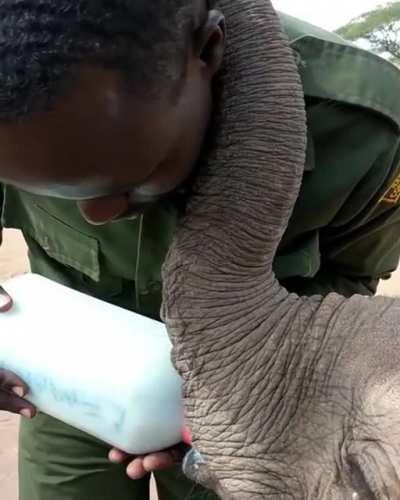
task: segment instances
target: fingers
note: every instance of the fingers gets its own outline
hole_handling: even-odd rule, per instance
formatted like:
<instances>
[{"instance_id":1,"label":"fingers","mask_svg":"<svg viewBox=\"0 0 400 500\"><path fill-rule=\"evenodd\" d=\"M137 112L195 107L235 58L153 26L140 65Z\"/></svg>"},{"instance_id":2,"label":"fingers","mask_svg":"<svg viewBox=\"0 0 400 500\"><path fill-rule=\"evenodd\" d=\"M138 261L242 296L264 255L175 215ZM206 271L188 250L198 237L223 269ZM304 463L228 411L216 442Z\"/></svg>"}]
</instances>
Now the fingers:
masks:
<instances>
[{"instance_id":1,"label":"fingers","mask_svg":"<svg viewBox=\"0 0 400 500\"><path fill-rule=\"evenodd\" d=\"M126 470L128 477L133 480L137 480L142 478L149 474L150 471L147 471L144 466L144 461L142 457L138 457L131 461Z\"/></svg>"},{"instance_id":2,"label":"fingers","mask_svg":"<svg viewBox=\"0 0 400 500\"><path fill-rule=\"evenodd\" d=\"M167 451L163 452L159 452L145 456L143 459L143 466L147 473L154 471L166 469L173 467L177 463L176 455L171 451ZM129 476L129 470L128 473Z\"/></svg>"},{"instance_id":3,"label":"fingers","mask_svg":"<svg viewBox=\"0 0 400 500\"><path fill-rule=\"evenodd\" d=\"M36 411L35 407L30 403L22 398L25 397L29 390L27 386L18 376L13 373L3 369L0 369L0 410L7 411L18 414L20 414L28 418L31 418L35 415Z\"/></svg>"},{"instance_id":4,"label":"fingers","mask_svg":"<svg viewBox=\"0 0 400 500\"><path fill-rule=\"evenodd\" d=\"M190 429L186 426L183 426L182 429L182 442L190 446L192 445L192 437Z\"/></svg>"},{"instance_id":5,"label":"fingers","mask_svg":"<svg viewBox=\"0 0 400 500\"><path fill-rule=\"evenodd\" d=\"M139 479L146 476L150 471L147 471L144 466L144 460L145 456L139 456L130 461L127 467L127 472L128 476L132 479ZM114 463L121 464L128 461L130 457L131 460L132 456L125 453L117 449L112 449L109 454L109 460Z\"/></svg>"},{"instance_id":6,"label":"fingers","mask_svg":"<svg viewBox=\"0 0 400 500\"><path fill-rule=\"evenodd\" d=\"M0 392L0 409L3 411L7 411L12 413L19 414L27 418L32 418L36 413L35 407L30 403L23 399L16 396L11 395L4 392Z\"/></svg>"},{"instance_id":7,"label":"fingers","mask_svg":"<svg viewBox=\"0 0 400 500\"><path fill-rule=\"evenodd\" d=\"M22 379L15 374L7 370L0 369L0 391L3 390L9 392L14 392L18 396L22 398L29 392L29 389ZM15 389L18 388L18 390Z\"/></svg>"},{"instance_id":8,"label":"fingers","mask_svg":"<svg viewBox=\"0 0 400 500\"><path fill-rule=\"evenodd\" d=\"M125 462L129 459L130 455L126 453L114 448L109 453L108 457L111 462L121 464Z\"/></svg>"},{"instance_id":9,"label":"fingers","mask_svg":"<svg viewBox=\"0 0 400 500\"><path fill-rule=\"evenodd\" d=\"M13 303L12 299L8 293L0 286L0 313L9 311L12 307Z\"/></svg>"},{"instance_id":10,"label":"fingers","mask_svg":"<svg viewBox=\"0 0 400 500\"><path fill-rule=\"evenodd\" d=\"M13 303L12 299L8 293L0 286L0 313L9 311L12 307ZM2 243L2 227L0 227L0 246Z\"/></svg>"},{"instance_id":11,"label":"fingers","mask_svg":"<svg viewBox=\"0 0 400 500\"><path fill-rule=\"evenodd\" d=\"M135 480L140 479L145 476L154 471L167 469L173 467L176 462L172 452L165 452L159 452L141 457L137 457L128 465L127 470L127 474L131 479Z\"/></svg>"},{"instance_id":12,"label":"fingers","mask_svg":"<svg viewBox=\"0 0 400 500\"><path fill-rule=\"evenodd\" d=\"M147 455L138 456L131 460L127 467L127 475L132 479L136 480L144 477L154 471L167 469L172 467L181 461L184 455L184 448L180 447L176 447L168 450L154 453ZM133 458L131 456L117 449L112 449L109 454L109 458L111 462L121 464Z\"/></svg>"}]
</instances>

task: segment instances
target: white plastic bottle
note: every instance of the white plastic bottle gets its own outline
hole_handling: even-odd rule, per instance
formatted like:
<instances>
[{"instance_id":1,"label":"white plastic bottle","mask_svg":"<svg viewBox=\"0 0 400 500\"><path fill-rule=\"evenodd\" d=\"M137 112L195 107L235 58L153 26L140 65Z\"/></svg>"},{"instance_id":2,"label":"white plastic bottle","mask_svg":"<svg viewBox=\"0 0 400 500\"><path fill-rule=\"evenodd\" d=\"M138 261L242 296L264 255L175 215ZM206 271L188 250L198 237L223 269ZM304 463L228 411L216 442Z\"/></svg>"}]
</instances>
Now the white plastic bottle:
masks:
<instances>
[{"instance_id":1,"label":"white plastic bottle","mask_svg":"<svg viewBox=\"0 0 400 500\"><path fill-rule=\"evenodd\" d=\"M181 394L181 381L170 360L171 345L163 324L93 298L33 274L28 274L10 280L3 285L14 299L14 306L11 311L0 315L0 367L8 369L20 376L31 388L27 398L42 411L129 453L140 454L160 450L180 442L183 417Z\"/></svg>"}]
</instances>

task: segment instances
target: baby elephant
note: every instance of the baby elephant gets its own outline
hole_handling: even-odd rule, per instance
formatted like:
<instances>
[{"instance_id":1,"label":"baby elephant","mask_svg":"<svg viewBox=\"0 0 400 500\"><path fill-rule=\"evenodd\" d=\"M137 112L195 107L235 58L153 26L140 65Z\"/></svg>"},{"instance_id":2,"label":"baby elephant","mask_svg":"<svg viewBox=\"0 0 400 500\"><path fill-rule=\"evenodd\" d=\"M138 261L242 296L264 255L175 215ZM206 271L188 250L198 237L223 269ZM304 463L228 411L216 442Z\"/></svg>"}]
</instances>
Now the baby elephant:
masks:
<instances>
[{"instance_id":1,"label":"baby elephant","mask_svg":"<svg viewBox=\"0 0 400 500\"><path fill-rule=\"evenodd\" d=\"M235 26L227 47L226 72L231 76L224 83L214 149L201 170L187 214L178 231L164 268L164 297L163 314L174 346L173 359L183 379L187 420L193 435L194 450L185 460L186 473L215 491L223 500L300 499L400 499L400 300L355 296L349 300L333 293L327 297L301 298L286 291L276 280L272 271L272 262L298 193L305 159L306 132L303 94L296 64L281 29L279 21L269 0L223 0L220 4L230 24Z\"/></svg>"}]
</instances>

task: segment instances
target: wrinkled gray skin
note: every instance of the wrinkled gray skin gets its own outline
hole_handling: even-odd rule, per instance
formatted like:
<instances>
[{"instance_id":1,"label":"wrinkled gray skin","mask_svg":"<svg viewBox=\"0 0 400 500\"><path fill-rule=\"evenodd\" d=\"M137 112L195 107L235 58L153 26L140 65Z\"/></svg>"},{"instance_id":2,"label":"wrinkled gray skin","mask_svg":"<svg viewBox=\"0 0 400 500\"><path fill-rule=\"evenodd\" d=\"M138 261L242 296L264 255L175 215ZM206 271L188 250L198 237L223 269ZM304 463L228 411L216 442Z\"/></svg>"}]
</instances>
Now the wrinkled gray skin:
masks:
<instances>
[{"instance_id":1,"label":"wrinkled gray skin","mask_svg":"<svg viewBox=\"0 0 400 500\"><path fill-rule=\"evenodd\" d=\"M305 155L305 116L302 90L294 59L269 0L223 0L222 8L228 20L229 43L226 64L229 75L225 82L214 147L201 171L189 211L178 232L164 269L165 290L163 314L174 346L173 360L184 381L185 406L195 448L205 461L192 468L188 459L185 470L226 500L295 499L400 499L400 326L400 301L356 296L348 300L334 294L327 297L300 298L287 292L276 280L272 271L273 258L291 212L300 185Z\"/></svg>"}]
</instances>

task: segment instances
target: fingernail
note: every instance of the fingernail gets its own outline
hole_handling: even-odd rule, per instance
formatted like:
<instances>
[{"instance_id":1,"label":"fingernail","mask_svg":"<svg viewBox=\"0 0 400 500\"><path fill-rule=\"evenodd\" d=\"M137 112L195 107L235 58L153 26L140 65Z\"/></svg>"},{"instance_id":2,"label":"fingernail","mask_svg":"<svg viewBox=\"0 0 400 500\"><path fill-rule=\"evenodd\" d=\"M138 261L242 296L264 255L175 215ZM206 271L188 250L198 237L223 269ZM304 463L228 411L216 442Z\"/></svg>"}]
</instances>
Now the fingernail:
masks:
<instances>
[{"instance_id":1,"label":"fingernail","mask_svg":"<svg viewBox=\"0 0 400 500\"><path fill-rule=\"evenodd\" d=\"M184 426L182 429L182 435L181 433L182 438L182 442L190 446L192 443L192 438L191 433L188 427Z\"/></svg>"},{"instance_id":2,"label":"fingernail","mask_svg":"<svg viewBox=\"0 0 400 500\"><path fill-rule=\"evenodd\" d=\"M19 386L16 386L12 388L12 392L16 395L21 398L25 395L25 392L23 388Z\"/></svg>"},{"instance_id":3,"label":"fingernail","mask_svg":"<svg viewBox=\"0 0 400 500\"><path fill-rule=\"evenodd\" d=\"M10 308L11 310L12 303L9 297L8 296L1 293L0 294L0 312L7 312Z\"/></svg>"},{"instance_id":4,"label":"fingernail","mask_svg":"<svg viewBox=\"0 0 400 500\"><path fill-rule=\"evenodd\" d=\"M109 454L109 460L113 462L118 462L119 460L119 454L117 452L113 451L112 450Z\"/></svg>"},{"instance_id":5,"label":"fingernail","mask_svg":"<svg viewBox=\"0 0 400 500\"><path fill-rule=\"evenodd\" d=\"M32 417L32 411L29 409L25 409L27 408L23 409L20 412L21 415L29 419L33 418Z\"/></svg>"},{"instance_id":6,"label":"fingernail","mask_svg":"<svg viewBox=\"0 0 400 500\"><path fill-rule=\"evenodd\" d=\"M131 467L128 467L127 469L127 473L129 477L133 480L137 480L142 478L142 475L140 474L135 466Z\"/></svg>"}]
</instances>

